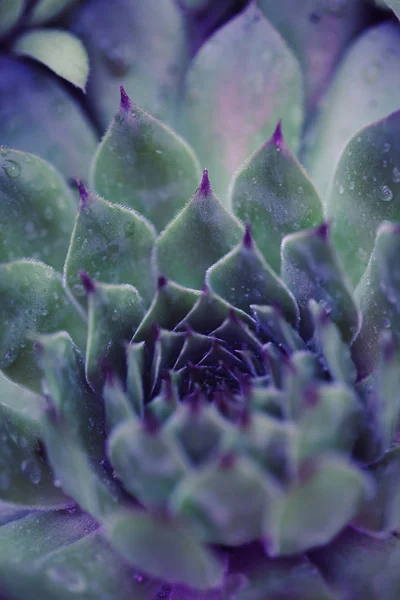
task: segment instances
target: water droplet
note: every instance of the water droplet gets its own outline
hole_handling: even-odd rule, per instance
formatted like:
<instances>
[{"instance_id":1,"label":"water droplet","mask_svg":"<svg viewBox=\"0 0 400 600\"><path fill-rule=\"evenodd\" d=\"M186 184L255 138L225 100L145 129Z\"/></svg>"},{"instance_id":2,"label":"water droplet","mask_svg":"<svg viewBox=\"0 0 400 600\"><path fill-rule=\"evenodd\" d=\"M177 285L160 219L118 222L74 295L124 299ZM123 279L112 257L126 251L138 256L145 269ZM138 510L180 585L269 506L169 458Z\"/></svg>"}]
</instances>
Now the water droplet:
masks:
<instances>
[{"instance_id":1,"label":"water droplet","mask_svg":"<svg viewBox=\"0 0 400 600\"><path fill-rule=\"evenodd\" d=\"M39 464L33 459L29 458L22 461L21 466L21 470L28 478L35 485L39 484L42 476L41 468Z\"/></svg>"},{"instance_id":2,"label":"water droplet","mask_svg":"<svg viewBox=\"0 0 400 600\"><path fill-rule=\"evenodd\" d=\"M383 145L383 153L388 153L391 147L391 144L389 142L385 142Z\"/></svg>"},{"instance_id":3,"label":"water droplet","mask_svg":"<svg viewBox=\"0 0 400 600\"><path fill-rule=\"evenodd\" d=\"M382 185L380 189L380 199L386 202L390 202L393 198L394 195L393 194L392 190L386 185Z\"/></svg>"},{"instance_id":4,"label":"water droplet","mask_svg":"<svg viewBox=\"0 0 400 600\"><path fill-rule=\"evenodd\" d=\"M338 188L340 195L343 195L344 193L344 189L343 185L339 185L339 188Z\"/></svg>"},{"instance_id":5,"label":"water droplet","mask_svg":"<svg viewBox=\"0 0 400 600\"><path fill-rule=\"evenodd\" d=\"M400 170L398 167L394 167L392 173L392 179L394 183L400 183Z\"/></svg>"},{"instance_id":6,"label":"water droplet","mask_svg":"<svg viewBox=\"0 0 400 600\"><path fill-rule=\"evenodd\" d=\"M11 178L18 178L21 173L21 166L16 161L8 159L3 163L2 167L7 176Z\"/></svg>"}]
</instances>

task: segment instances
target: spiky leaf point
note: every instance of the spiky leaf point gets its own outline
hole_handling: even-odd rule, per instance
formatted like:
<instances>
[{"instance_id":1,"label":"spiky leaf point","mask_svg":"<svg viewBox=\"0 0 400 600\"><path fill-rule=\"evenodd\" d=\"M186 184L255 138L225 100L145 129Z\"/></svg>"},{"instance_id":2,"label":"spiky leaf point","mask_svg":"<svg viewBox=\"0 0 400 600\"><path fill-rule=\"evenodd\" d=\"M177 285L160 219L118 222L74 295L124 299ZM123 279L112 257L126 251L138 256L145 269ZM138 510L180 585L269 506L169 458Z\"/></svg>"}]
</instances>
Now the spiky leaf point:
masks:
<instances>
[{"instance_id":1,"label":"spiky leaf point","mask_svg":"<svg viewBox=\"0 0 400 600\"><path fill-rule=\"evenodd\" d=\"M313 344L321 359L324 367L327 368L333 380L347 384L352 387L355 383L357 377L357 373L355 365L352 359L349 346L343 342L342 337L337 327L332 321L328 313L314 300L310 300L309 307L310 313L312 314L314 325Z\"/></svg>"},{"instance_id":2,"label":"spiky leaf point","mask_svg":"<svg viewBox=\"0 0 400 600\"><path fill-rule=\"evenodd\" d=\"M251 314L251 304L279 304L290 323L296 325L298 320L298 308L292 295L285 285L275 274L266 262L253 240L249 226L247 226L245 235L242 242L207 271L206 280L207 285L217 294L234 306Z\"/></svg>"},{"instance_id":3,"label":"spiky leaf point","mask_svg":"<svg viewBox=\"0 0 400 600\"><path fill-rule=\"evenodd\" d=\"M139 569L160 578L175 582L180 582L199 589L207 589L220 586L223 578L223 566L212 553L197 541L190 530L186 530L178 523L171 519L161 517L157 518L142 511L132 511L117 517L107 525L107 533L113 545L127 561L132 563Z\"/></svg>"},{"instance_id":4,"label":"spiky leaf point","mask_svg":"<svg viewBox=\"0 0 400 600\"><path fill-rule=\"evenodd\" d=\"M68 428L72 439L83 445L90 456L103 456L104 413L100 398L96 396L85 380L84 359L68 334L64 332L38 336L36 345L37 359L45 378L43 382L43 392L50 401L55 413L61 418Z\"/></svg>"},{"instance_id":5,"label":"spiky leaf point","mask_svg":"<svg viewBox=\"0 0 400 600\"><path fill-rule=\"evenodd\" d=\"M274 133L265 145L248 159L236 174L231 185L229 203L234 213L244 222L252 222L252 233L259 249L268 263L278 275L280 271L280 248L283 237L289 233L316 226L323 221L322 204L311 181L289 149L285 142L279 122Z\"/></svg>"},{"instance_id":6,"label":"spiky leaf point","mask_svg":"<svg viewBox=\"0 0 400 600\"><path fill-rule=\"evenodd\" d=\"M228 252L239 242L243 235L243 228L239 221L224 208L212 191L207 171L205 169L201 184L193 198L167 227L158 238L156 244L158 266L161 272L180 284L195 289L200 289L203 284L206 270Z\"/></svg>"},{"instance_id":7,"label":"spiky leaf point","mask_svg":"<svg viewBox=\"0 0 400 600\"><path fill-rule=\"evenodd\" d=\"M396 341L400 341L400 305L398 300L400 293L400 275L398 258L400 249L400 225L392 223L383 223L378 230L374 249L365 273L356 290L356 300L362 314L362 323L361 328L352 348L353 357L356 363L360 379L365 377L372 369L379 351L378 339L381 331L386 328L390 327Z\"/></svg>"},{"instance_id":8,"label":"spiky leaf point","mask_svg":"<svg viewBox=\"0 0 400 600\"><path fill-rule=\"evenodd\" d=\"M130 284L136 287L146 303L150 303L155 287L155 280L152 267L152 254L155 237L154 227L144 218L128 208L113 204L88 191L83 185L79 182L80 205L64 268L64 276L67 284L76 298L86 306L85 290L78 273L84 269L92 279L112 284Z\"/></svg>"},{"instance_id":9,"label":"spiky leaf point","mask_svg":"<svg viewBox=\"0 0 400 600\"><path fill-rule=\"evenodd\" d=\"M2 147L0 151L0 221L2 225L2 243L0 249L0 260L5 261L29 256L44 261L57 270L62 271L75 216L76 206L70 190L61 176L50 164L36 156Z\"/></svg>"},{"instance_id":10,"label":"spiky leaf point","mask_svg":"<svg viewBox=\"0 0 400 600\"><path fill-rule=\"evenodd\" d=\"M18 55L26 56L40 62L50 69L59 76L71 83L85 92L87 79L89 74L89 63L87 53L84 46L80 40L68 32L55 29L37 29L24 33L18 37L13 46L13 51Z\"/></svg>"},{"instance_id":11,"label":"spiky leaf point","mask_svg":"<svg viewBox=\"0 0 400 600\"><path fill-rule=\"evenodd\" d=\"M287 495L281 509L279 520L275 525L276 529L276 535L267 538L266 550L270 556L297 554L317 546L321 546L331 541L358 512L363 501L372 491L371 481L361 471L347 463L341 456L331 455L326 455L317 459L304 468L304 473Z\"/></svg>"},{"instance_id":12,"label":"spiky leaf point","mask_svg":"<svg viewBox=\"0 0 400 600\"><path fill-rule=\"evenodd\" d=\"M0 366L10 378L35 390L40 391L40 373L36 366L32 349L33 345L32 338L34 334L48 333L63 330L68 331L81 348L85 348L86 328L85 323L63 288L61 278L52 268L40 262L32 260L19 260L0 264L0 295L1 299L0 314ZM8 326L13 322L13 327Z\"/></svg>"},{"instance_id":13,"label":"spiky leaf point","mask_svg":"<svg viewBox=\"0 0 400 600\"><path fill-rule=\"evenodd\" d=\"M182 518L193 524L200 538L210 543L228 544L232 546L237 546L258 538L262 535L264 521L273 524L281 497L281 492L273 477L268 476L252 459L227 453L219 461L214 461L186 477L173 493L170 502L171 509Z\"/></svg>"},{"instance_id":14,"label":"spiky leaf point","mask_svg":"<svg viewBox=\"0 0 400 600\"><path fill-rule=\"evenodd\" d=\"M150 220L158 231L162 230L184 205L191 196L200 178L197 160L187 143L165 125L151 116L133 103L121 87L121 100L120 107L107 133L100 144L92 164L92 181L94 189L101 195L136 210Z\"/></svg>"},{"instance_id":15,"label":"spiky leaf point","mask_svg":"<svg viewBox=\"0 0 400 600\"><path fill-rule=\"evenodd\" d=\"M386 116L399 108L400 92L398 75L400 67L400 33L395 23L384 22L366 30L347 51L337 71L324 100L324 104L307 138L308 142L305 157L305 162L309 172L322 197L327 199L327 193L337 163L347 143L362 127ZM349 173L351 182L353 173ZM361 178L368 173L361 173ZM371 63L371 56L375 57Z\"/></svg>"},{"instance_id":16,"label":"spiky leaf point","mask_svg":"<svg viewBox=\"0 0 400 600\"><path fill-rule=\"evenodd\" d=\"M348 144L337 166L331 191L327 204L327 213L332 219L332 239L345 268L354 286L359 282L367 266L372 252L377 231L383 221L400 221L400 166L398 162L400 151L399 135L400 127L400 110L386 118L370 125L358 132Z\"/></svg>"},{"instance_id":17,"label":"spiky leaf point","mask_svg":"<svg viewBox=\"0 0 400 600\"><path fill-rule=\"evenodd\" d=\"M333 249L329 237L329 229L327 223L316 228L289 235L284 238L282 246L282 259L281 274L283 280L295 297L300 309L300 332L306 340L311 338L313 330L312 320L308 307L309 300L313 299L322 305L332 320L338 327L345 342L353 340L359 329L359 316L345 275Z\"/></svg>"},{"instance_id":18,"label":"spiky leaf point","mask_svg":"<svg viewBox=\"0 0 400 600\"><path fill-rule=\"evenodd\" d=\"M252 1L247 8L222 28L204 44L192 63L185 82L186 95L184 102L186 117L185 127L188 139L199 156L202 164L212 170L214 186L217 194L225 200L229 181L234 172L249 155L260 147L272 133L277 121L282 117L290 147L296 148L302 121L302 86L299 65L287 46Z\"/></svg>"},{"instance_id":19,"label":"spiky leaf point","mask_svg":"<svg viewBox=\"0 0 400 600\"><path fill-rule=\"evenodd\" d=\"M27 152L31 152L49 161L67 177L75 177L86 178L89 170L90 161L95 151L98 136L78 103L74 101L54 76L39 65L25 61L20 58L2 56L0 60L0 117L1 143L9 147Z\"/></svg>"},{"instance_id":20,"label":"spiky leaf point","mask_svg":"<svg viewBox=\"0 0 400 600\"><path fill-rule=\"evenodd\" d=\"M86 274L81 272L83 283L86 287L88 296L88 334L86 354L86 376L89 384L100 394L105 380L105 375L101 368L104 363L109 364L121 378L126 375L125 354L125 345L132 339L133 335L142 319L144 314L143 302L136 289L129 285L117 285L98 283L94 284Z\"/></svg>"}]
</instances>

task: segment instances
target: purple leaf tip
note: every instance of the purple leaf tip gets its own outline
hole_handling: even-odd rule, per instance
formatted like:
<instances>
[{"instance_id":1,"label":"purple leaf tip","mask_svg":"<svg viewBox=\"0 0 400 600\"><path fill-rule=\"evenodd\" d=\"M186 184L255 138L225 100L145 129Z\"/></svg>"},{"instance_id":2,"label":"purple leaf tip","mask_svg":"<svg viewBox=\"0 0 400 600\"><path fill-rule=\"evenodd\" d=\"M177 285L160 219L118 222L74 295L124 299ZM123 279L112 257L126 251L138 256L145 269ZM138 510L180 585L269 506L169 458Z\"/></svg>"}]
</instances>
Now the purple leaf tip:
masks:
<instances>
[{"instance_id":1,"label":"purple leaf tip","mask_svg":"<svg viewBox=\"0 0 400 600\"><path fill-rule=\"evenodd\" d=\"M211 192L211 187L208 175L208 171L209 170L205 169L203 171L203 175L199 190L201 194L205 195L209 195Z\"/></svg>"},{"instance_id":2,"label":"purple leaf tip","mask_svg":"<svg viewBox=\"0 0 400 600\"><path fill-rule=\"evenodd\" d=\"M252 224L248 223L246 224L245 233L243 239L243 246L247 249L251 249L253 246L253 238L251 232L251 225Z\"/></svg>"},{"instance_id":3,"label":"purple leaf tip","mask_svg":"<svg viewBox=\"0 0 400 600\"><path fill-rule=\"evenodd\" d=\"M89 294L94 293L96 288L94 282L85 271L81 270L80 270L78 274L87 294Z\"/></svg>"},{"instance_id":4,"label":"purple leaf tip","mask_svg":"<svg viewBox=\"0 0 400 600\"><path fill-rule=\"evenodd\" d=\"M328 238L329 234L329 222L325 222L320 225L314 229L314 231L315 235L325 240Z\"/></svg>"},{"instance_id":5,"label":"purple leaf tip","mask_svg":"<svg viewBox=\"0 0 400 600\"><path fill-rule=\"evenodd\" d=\"M130 109L131 105L131 101L123 86L121 84L120 89L120 102L121 108L122 108L126 110Z\"/></svg>"},{"instance_id":6,"label":"purple leaf tip","mask_svg":"<svg viewBox=\"0 0 400 600\"><path fill-rule=\"evenodd\" d=\"M283 141L282 125L282 121L280 119L273 134L272 138L275 145L277 149L280 149L282 145Z\"/></svg>"},{"instance_id":7,"label":"purple leaf tip","mask_svg":"<svg viewBox=\"0 0 400 600\"><path fill-rule=\"evenodd\" d=\"M89 197L89 192L80 179L76 179L76 183L78 188L80 199L82 204L86 204Z\"/></svg>"},{"instance_id":8,"label":"purple leaf tip","mask_svg":"<svg viewBox=\"0 0 400 600\"><path fill-rule=\"evenodd\" d=\"M220 458L219 465L222 470L227 470L232 469L236 461L236 455L232 452L227 451Z\"/></svg>"},{"instance_id":9,"label":"purple leaf tip","mask_svg":"<svg viewBox=\"0 0 400 600\"><path fill-rule=\"evenodd\" d=\"M166 277L162 275L159 275L157 282L158 291L166 287L168 283L168 281Z\"/></svg>"}]
</instances>

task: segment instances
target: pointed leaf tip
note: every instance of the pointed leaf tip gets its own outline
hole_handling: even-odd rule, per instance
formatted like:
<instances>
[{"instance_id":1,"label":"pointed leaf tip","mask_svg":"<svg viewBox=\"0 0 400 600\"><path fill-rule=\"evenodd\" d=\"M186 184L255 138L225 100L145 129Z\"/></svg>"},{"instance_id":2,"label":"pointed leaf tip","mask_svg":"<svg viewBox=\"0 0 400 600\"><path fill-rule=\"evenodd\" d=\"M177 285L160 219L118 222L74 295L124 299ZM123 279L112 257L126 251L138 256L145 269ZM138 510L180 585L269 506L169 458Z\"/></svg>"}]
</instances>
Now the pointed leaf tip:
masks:
<instances>
[{"instance_id":1,"label":"pointed leaf tip","mask_svg":"<svg viewBox=\"0 0 400 600\"><path fill-rule=\"evenodd\" d=\"M282 144L284 140L282 130L282 120L280 119L277 124L276 128L273 134L272 139L276 147L277 148L281 148Z\"/></svg>"},{"instance_id":2,"label":"pointed leaf tip","mask_svg":"<svg viewBox=\"0 0 400 600\"><path fill-rule=\"evenodd\" d=\"M157 282L158 290L160 290L166 287L168 283L168 279L164 276L163 275L159 275Z\"/></svg>"},{"instance_id":3,"label":"pointed leaf tip","mask_svg":"<svg viewBox=\"0 0 400 600\"><path fill-rule=\"evenodd\" d=\"M132 102L125 90L123 86L124 85L120 85L120 105L122 109L128 110L131 106Z\"/></svg>"},{"instance_id":4,"label":"pointed leaf tip","mask_svg":"<svg viewBox=\"0 0 400 600\"><path fill-rule=\"evenodd\" d=\"M316 227L314 231L316 236L318 236L322 239L327 239L329 235L330 225L327 221Z\"/></svg>"},{"instance_id":5,"label":"pointed leaf tip","mask_svg":"<svg viewBox=\"0 0 400 600\"><path fill-rule=\"evenodd\" d=\"M86 271L80 270L78 274L87 294L91 294L95 292L95 284L93 280L91 279Z\"/></svg>"},{"instance_id":6,"label":"pointed leaf tip","mask_svg":"<svg viewBox=\"0 0 400 600\"><path fill-rule=\"evenodd\" d=\"M78 188L80 199L82 204L85 204L87 200L89 197L89 192L83 183L80 179L76 179L76 183Z\"/></svg>"},{"instance_id":7,"label":"pointed leaf tip","mask_svg":"<svg viewBox=\"0 0 400 600\"><path fill-rule=\"evenodd\" d=\"M203 175L199 190L201 194L205 195L209 195L211 192L211 185L209 179L208 172L207 168L203 170Z\"/></svg>"},{"instance_id":8,"label":"pointed leaf tip","mask_svg":"<svg viewBox=\"0 0 400 600\"><path fill-rule=\"evenodd\" d=\"M247 249L251 249L253 246L253 239L251 231L251 224L247 222L245 229L245 233L243 239L243 246Z\"/></svg>"}]
</instances>

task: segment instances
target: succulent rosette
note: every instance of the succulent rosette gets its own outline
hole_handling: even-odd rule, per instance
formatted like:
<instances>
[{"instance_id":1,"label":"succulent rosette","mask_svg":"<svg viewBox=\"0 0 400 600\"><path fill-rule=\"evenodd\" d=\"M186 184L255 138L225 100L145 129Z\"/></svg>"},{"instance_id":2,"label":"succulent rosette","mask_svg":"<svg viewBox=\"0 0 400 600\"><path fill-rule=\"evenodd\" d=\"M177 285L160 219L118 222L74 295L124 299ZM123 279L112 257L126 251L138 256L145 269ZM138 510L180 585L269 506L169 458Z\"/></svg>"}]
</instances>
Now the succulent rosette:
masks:
<instances>
[{"instance_id":1,"label":"succulent rosette","mask_svg":"<svg viewBox=\"0 0 400 600\"><path fill-rule=\"evenodd\" d=\"M69 87L84 63L66 47L48 58L50 28L24 30L35 11L45 10L43 22L57 17L67 2L0 3L10 22L0 29L13 52L27 36L39 36L22 59L10 54L0 56L0 505L0 589L5 599L267 600L397 600L400 595L400 457L398 439L400 420L400 50L399 3L391 0L384 11L365 0L293 2L233 2L116 0L109 12L105 0L72 3L63 35L85 48L91 63L87 101ZM111 120L102 140L97 134ZM23 8L12 17L11 6Z\"/></svg>"}]
</instances>

